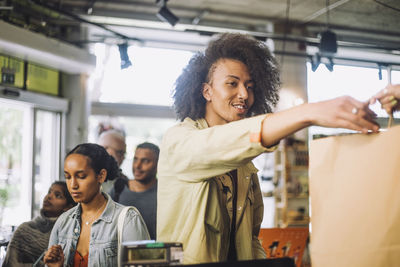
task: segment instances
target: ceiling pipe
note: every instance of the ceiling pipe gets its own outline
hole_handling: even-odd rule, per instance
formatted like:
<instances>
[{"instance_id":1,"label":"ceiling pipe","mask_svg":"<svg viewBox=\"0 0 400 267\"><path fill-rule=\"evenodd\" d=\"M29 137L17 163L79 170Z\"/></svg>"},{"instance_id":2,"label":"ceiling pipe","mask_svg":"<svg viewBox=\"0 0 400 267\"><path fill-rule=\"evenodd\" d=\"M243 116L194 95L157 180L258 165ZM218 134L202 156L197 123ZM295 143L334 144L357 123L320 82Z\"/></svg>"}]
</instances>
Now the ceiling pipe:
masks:
<instances>
[{"instance_id":1,"label":"ceiling pipe","mask_svg":"<svg viewBox=\"0 0 400 267\"><path fill-rule=\"evenodd\" d=\"M400 66L400 62L395 62L383 61L375 60L363 59L347 57L335 56L330 57L334 60L339 60L352 62L356 62L373 64L377 66ZM296 57L306 58L309 60L313 55L307 53L303 53L286 51L278 51L276 50L272 52L276 55L280 55Z\"/></svg>"},{"instance_id":2,"label":"ceiling pipe","mask_svg":"<svg viewBox=\"0 0 400 267\"><path fill-rule=\"evenodd\" d=\"M227 12L227 11L207 9L207 15L214 15L219 17L223 17L225 16L230 18L234 17L246 19L253 21L258 20L266 22L270 22L275 24L280 23L285 23L285 18L280 18L269 16L265 16L250 14L243 14L235 12ZM364 32L381 35L385 35L393 37L399 37L399 32L377 30L371 29L363 29L355 27L334 24L330 24L330 28L333 30L339 29L354 32ZM117 12L120 16L127 18L131 18L138 14L131 10L124 9L124 7L133 6L128 1L112 0L113 5L119 5L121 10ZM310 21L306 23L303 18L299 20L289 20L289 26L293 28L303 28L308 26L325 28L327 23L319 23ZM199 15L204 9L182 7L178 5L173 5L174 12L179 13L183 13L192 12ZM63 1L63 6L82 8L87 5L84 1ZM110 1L100 0L96 0L96 11L102 11L106 10L110 3ZM140 9L146 8L150 9L155 7L153 3L143 3L135 3L135 8ZM153 13L141 19L149 21L156 21ZM330 5L331 9L343 4L342 0ZM186 18L181 16L182 21L185 20L192 22L193 18ZM112 17L112 15L102 12L105 16ZM202 23L206 20L202 19ZM155 8L154 13L157 12ZM325 10L325 8L320 10Z\"/></svg>"},{"instance_id":3,"label":"ceiling pipe","mask_svg":"<svg viewBox=\"0 0 400 267\"><path fill-rule=\"evenodd\" d=\"M70 12L56 8L43 2L39 0L32 0L32 2L39 6L41 6L53 11L57 12L63 15L71 18L79 22L89 24L100 28L106 31L111 33L120 38L125 40L129 40L141 42L143 41L137 38L127 36L115 31L108 28L102 24L97 23L81 18L80 16Z\"/></svg>"},{"instance_id":4,"label":"ceiling pipe","mask_svg":"<svg viewBox=\"0 0 400 267\"><path fill-rule=\"evenodd\" d=\"M307 23L324 14L329 10L333 10L333 9L338 7L346 3L351 0L341 0L317 11L303 19L303 23Z\"/></svg>"}]
</instances>

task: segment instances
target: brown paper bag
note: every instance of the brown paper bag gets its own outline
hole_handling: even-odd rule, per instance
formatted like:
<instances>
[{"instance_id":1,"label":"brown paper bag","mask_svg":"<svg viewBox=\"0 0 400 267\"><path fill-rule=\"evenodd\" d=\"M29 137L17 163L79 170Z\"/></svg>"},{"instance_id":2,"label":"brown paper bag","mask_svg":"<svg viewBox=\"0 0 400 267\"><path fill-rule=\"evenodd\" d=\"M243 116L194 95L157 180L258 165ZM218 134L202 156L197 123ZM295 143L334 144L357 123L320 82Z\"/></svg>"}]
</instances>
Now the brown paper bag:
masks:
<instances>
[{"instance_id":1,"label":"brown paper bag","mask_svg":"<svg viewBox=\"0 0 400 267\"><path fill-rule=\"evenodd\" d=\"M400 266L400 125L378 134L363 135L359 134L331 137L312 141L310 145L310 186L311 208L311 258L313 267L346 266L356 267L381 266Z\"/></svg>"}]
</instances>

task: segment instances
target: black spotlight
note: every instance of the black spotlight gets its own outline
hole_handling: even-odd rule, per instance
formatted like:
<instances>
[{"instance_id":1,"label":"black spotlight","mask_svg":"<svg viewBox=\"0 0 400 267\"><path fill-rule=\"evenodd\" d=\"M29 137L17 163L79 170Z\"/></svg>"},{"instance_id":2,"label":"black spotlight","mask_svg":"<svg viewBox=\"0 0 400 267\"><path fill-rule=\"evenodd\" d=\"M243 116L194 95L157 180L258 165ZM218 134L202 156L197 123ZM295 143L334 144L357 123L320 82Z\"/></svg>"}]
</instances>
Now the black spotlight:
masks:
<instances>
[{"instance_id":1,"label":"black spotlight","mask_svg":"<svg viewBox=\"0 0 400 267\"><path fill-rule=\"evenodd\" d=\"M336 35L334 32L327 30L321 33L320 44L319 50L323 56L332 56L337 53L337 40Z\"/></svg>"},{"instance_id":2,"label":"black spotlight","mask_svg":"<svg viewBox=\"0 0 400 267\"><path fill-rule=\"evenodd\" d=\"M176 24L179 20L179 18L172 13L167 7L166 4L167 0L157 0L157 5L161 6L161 7L157 14L157 17L161 20L165 22L168 22L171 26L175 26Z\"/></svg>"},{"instance_id":3,"label":"black spotlight","mask_svg":"<svg viewBox=\"0 0 400 267\"><path fill-rule=\"evenodd\" d=\"M336 34L329 30L327 30L321 33L321 35L319 49L321 56L326 58L328 62L326 63L325 64L326 68L331 72L333 71L334 65L332 57L337 53L337 41Z\"/></svg>"},{"instance_id":4,"label":"black spotlight","mask_svg":"<svg viewBox=\"0 0 400 267\"><path fill-rule=\"evenodd\" d=\"M125 43L121 44L118 45L120 54L121 62L121 69L124 69L130 67L132 64L130 60L127 52L128 44L126 41Z\"/></svg>"}]
</instances>

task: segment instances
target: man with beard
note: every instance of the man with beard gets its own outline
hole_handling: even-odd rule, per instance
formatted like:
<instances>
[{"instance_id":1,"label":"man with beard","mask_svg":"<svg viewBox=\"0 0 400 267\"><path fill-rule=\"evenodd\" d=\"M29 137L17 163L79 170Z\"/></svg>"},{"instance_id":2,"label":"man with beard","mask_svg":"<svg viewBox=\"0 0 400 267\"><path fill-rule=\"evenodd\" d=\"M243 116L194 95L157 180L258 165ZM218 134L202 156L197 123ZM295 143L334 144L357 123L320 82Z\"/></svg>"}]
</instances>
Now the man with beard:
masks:
<instances>
[{"instance_id":1,"label":"man with beard","mask_svg":"<svg viewBox=\"0 0 400 267\"><path fill-rule=\"evenodd\" d=\"M129 180L128 186L125 186L119 196L118 203L128 206L135 206L141 214L147 226L151 239L156 240L156 230L157 186L157 181L156 177L159 152L159 147L151 143L146 142L138 145L135 151L132 168L134 176L134 180ZM114 200L115 192L115 188L113 188L110 193L111 196Z\"/></svg>"}]
</instances>

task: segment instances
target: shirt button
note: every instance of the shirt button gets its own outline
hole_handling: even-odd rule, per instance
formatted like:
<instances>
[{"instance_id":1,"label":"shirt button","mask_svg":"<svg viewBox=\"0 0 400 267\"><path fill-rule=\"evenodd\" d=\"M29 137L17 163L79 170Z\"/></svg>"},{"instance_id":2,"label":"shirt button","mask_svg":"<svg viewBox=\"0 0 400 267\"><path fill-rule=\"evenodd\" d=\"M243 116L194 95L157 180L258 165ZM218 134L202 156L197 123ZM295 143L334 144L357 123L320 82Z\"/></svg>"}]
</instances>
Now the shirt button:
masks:
<instances>
[{"instance_id":1,"label":"shirt button","mask_svg":"<svg viewBox=\"0 0 400 267\"><path fill-rule=\"evenodd\" d=\"M239 212L242 208L240 205L238 208Z\"/></svg>"},{"instance_id":2,"label":"shirt button","mask_svg":"<svg viewBox=\"0 0 400 267\"><path fill-rule=\"evenodd\" d=\"M78 227L77 229L76 227L74 230L74 233L78 233L79 231Z\"/></svg>"}]
</instances>

